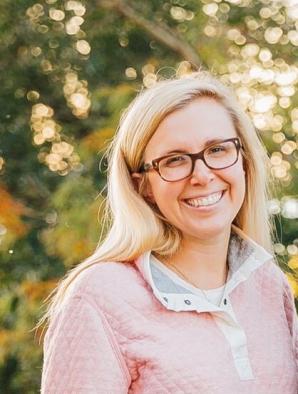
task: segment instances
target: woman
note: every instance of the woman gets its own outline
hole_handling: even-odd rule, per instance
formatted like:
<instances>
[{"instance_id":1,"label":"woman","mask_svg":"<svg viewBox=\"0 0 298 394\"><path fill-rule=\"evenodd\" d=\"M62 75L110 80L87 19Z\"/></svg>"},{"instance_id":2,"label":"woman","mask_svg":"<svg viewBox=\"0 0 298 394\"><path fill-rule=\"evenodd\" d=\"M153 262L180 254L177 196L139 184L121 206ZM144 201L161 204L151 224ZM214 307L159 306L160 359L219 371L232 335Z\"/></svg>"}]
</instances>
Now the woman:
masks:
<instances>
[{"instance_id":1,"label":"woman","mask_svg":"<svg viewBox=\"0 0 298 394\"><path fill-rule=\"evenodd\" d=\"M45 351L41 393L102 393L106 394L135 393L239 394L297 393L297 321L292 294L285 276L274 262L271 253L270 226L266 208L267 194L266 179L267 157L251 124L228 88L206 72L198 72L185 78L159 82L138 96L122 117L119 130L111 147L108 183L108 200L112 221L108 235L92 256L73 270L57 289L47 316L50 322L45 341Z\"/></svg>"}]
</instances>

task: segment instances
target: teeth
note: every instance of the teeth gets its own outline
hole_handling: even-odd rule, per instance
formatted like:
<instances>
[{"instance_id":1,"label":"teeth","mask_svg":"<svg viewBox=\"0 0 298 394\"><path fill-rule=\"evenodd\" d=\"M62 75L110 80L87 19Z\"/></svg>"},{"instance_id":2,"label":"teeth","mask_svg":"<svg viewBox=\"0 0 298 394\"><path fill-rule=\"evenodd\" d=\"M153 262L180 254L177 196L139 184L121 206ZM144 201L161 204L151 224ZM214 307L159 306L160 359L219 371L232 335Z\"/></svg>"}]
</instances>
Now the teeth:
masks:
<instances>
[{"instance_id":1,"label":"teeth","mask_svg":"<svg viewBox=\"0 0 298 394\"><path fill-rule=\"evenodd\" d=\"M187 204L188 204L195 207L212 205L219 201L222 195L222 192L216 192L218 193L214 193L206 197L185 200Z\"/></svg>"}]
</instances>

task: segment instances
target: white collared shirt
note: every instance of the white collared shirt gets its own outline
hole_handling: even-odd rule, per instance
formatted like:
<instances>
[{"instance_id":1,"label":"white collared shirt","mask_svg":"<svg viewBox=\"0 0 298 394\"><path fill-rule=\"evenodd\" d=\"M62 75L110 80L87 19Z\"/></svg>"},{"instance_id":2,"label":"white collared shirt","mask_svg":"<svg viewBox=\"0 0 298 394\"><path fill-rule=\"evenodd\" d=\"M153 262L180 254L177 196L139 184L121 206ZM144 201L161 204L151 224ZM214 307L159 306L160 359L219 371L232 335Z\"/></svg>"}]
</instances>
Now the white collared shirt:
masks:
<instances>
[{"instance_id":1,"label":"white collared shirt","mask_svg":"<svg viewBox=\"0 0 298 394\"><path fill-rule=\"evenodd\" d=\"M150 258L151 271L155 273L157 280L163 280L167 281L167 279L171 279L172 282L185 289L188 290L193 294L200 296L205 295L204 297L208 299L208 301L215 305L219 306L223 296L225 285L214 289L202 290L196 287L182 279L174 272L168 268L161 262L151 253ZM229 275L227 280L229 280Z\"/></svg>"}]
</instances>

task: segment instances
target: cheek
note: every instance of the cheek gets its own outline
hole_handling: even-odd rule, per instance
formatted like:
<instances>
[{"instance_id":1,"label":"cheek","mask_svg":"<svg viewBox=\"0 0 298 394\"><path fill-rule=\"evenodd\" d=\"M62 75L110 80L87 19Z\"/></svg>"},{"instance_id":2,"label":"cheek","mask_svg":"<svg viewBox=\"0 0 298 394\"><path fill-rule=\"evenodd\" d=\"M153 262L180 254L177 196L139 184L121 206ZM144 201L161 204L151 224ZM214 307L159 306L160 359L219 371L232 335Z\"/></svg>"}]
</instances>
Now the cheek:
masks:
<instances>
[{"instance_id":1,"label":"cheek","mask_svg":"<svg viewBox=\"0 0 298 394\"><path fill-rule=\"evenodd\" d=\"M162 186L156 187L153 191L153 195L154 199L158 206L164 209L168 209L167 208L174 200L176 195L172 189L173 188L166 187Z\"/></svg>"},{"instance_id":2,"label":"cheek","mask_svg":"<svg viewBox=\"0 0 298 394\"><path fill-rule=\"evenodd\" d=\"M158 179L151 182L151 189L152 197L161 212L167 216L170 214L174 204L176 204L178 196L181 191L179 185L172 183L168 183Z\"/></svg>"},{"instance_id":3,"label":"cheek","mask_svg":"<svg viewBox=\"0 0 298 394\"><path fill-rule=\"evenodd\" d=\"M245 196L246 188L246 184L245 173L241 167L238 172L234 174L233 179L231 179L232 193L234 196L235 200L241 204L242 205Z\"/></svg>"},{"instance_id":4,"label":"cheek","mask_svg":"<svg viewBox=\"0 0 298 394\"><path fill-rule=\"evenodd\" d=\"M242 166L242 162L238 162L237 165L226 169L222 172L217 174L219 178L229 186L229 191L232 199L235 203L242 199L243 199L245 193L246 187L246 179L245 172Z\"/></svg>"}]
</instances>

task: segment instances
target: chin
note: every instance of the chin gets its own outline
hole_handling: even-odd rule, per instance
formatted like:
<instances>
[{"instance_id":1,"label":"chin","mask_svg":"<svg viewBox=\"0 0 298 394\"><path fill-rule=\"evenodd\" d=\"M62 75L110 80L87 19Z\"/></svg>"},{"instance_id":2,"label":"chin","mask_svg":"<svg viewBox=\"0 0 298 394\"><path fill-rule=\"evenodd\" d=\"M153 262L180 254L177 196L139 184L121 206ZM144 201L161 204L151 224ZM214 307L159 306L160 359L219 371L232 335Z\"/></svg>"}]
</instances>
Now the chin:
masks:
<instances>
[{"instance_id":1,"label":"chin","mask_svg":"<svg viewBox=\"0 0 298 394\"><path fill-rule=\"evenodd\" d=\"M188 237L204 239L212 237L215 237L221 234L224 234L231 231L231 223L227 223L227 224L216 225L210 226L202 226L199 228L194 229L190 234L189 229L187 232L183 232L188 239Z\"/></svg>"}]
</instances>

